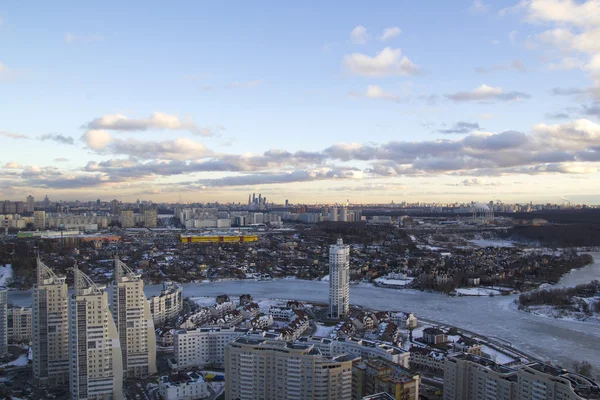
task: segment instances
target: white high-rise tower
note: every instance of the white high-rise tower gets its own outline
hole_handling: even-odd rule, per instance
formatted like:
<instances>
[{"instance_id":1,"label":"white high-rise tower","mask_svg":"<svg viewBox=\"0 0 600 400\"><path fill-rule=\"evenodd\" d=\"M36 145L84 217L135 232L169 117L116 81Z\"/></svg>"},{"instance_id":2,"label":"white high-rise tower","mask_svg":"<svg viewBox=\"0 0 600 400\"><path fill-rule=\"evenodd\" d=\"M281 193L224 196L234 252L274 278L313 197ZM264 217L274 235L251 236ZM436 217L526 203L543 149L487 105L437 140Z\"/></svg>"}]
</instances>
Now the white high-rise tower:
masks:
<instances>
[{"instance_id":1,"label":"white high-rise tower","mask_svg":"<svg viewBox=\"0 0 600 400\"><path fill-rule=\"evenodd\" d=\"M338 239L336 245L331 245L329 252L329 316L332 318L340 318L345 316L349 311L349 279L350 281L349 271L350 249L348 245L344 245L342 239Z\"/></svg>"},{"instance_id":2,"label":"white high-rise tower","mask_svg":"<svg viewBox=\"0 0 600 400\"><path fill-rule=\"evenodd\" d=\"M33 373L36 384L41 385L53 385L67 382L69 378L69 367L68 318L69 314L68 305L68 288L64 276L58 276L38 258L37 263L37 278L33 290L32 325L32 339Z\"/></svg>"},{"instance_id":3,"label":"white high-rise tower","mask_svg":"<svg viewBox=\"0 0 600 400\"><path fill-rule=\"evenodd\" d=\"M7 340L8 336L7 317L7 288L3 286L0 286L0 357L6 356L8 352Z\"/></svg>"},{"instance_id":4,"label":"white high-rise tower","mask_svg":"<svg viewBox=\"0 0 600 400\"><path fill-rule=\"evenodd\" d=\"M75 292L71 297L69 325L70 359L70 390L72 399L85 400L123 400L122 384L123 378L123 367L119 337L108 304L108 297L104 287L98 286L75 266L74 270Z\"/></svg>"},{"instance_id":5,"label":"white high-rise tower","mask_svg":"<svg viewBox=\"0 0 600 400\"><path fill-rule=\"evenodd\" d=\"M128 378L145 376L156 373L156 345L154 325L149 303L144 293L144 284L140 274L136 274L115 256L114 280L111 285L111 309L119 335L121 344L124 376Z\"/></svg>"}]
</instances>

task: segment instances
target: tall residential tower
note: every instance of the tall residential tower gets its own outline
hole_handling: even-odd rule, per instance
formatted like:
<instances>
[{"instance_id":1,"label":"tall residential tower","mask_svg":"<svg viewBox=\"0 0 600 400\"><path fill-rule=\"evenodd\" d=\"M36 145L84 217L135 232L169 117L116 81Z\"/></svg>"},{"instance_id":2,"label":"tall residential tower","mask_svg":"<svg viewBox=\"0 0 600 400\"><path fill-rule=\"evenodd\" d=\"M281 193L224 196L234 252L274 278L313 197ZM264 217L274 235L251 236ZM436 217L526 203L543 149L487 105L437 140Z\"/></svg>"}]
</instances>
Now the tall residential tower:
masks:
<instances>
[{"instance_id":1,"label":"tall residential tower","mask_svg":"<svg viewBox=\"0 0 600 400\"><path fill-rule=\"evenodd\" d=\"M126 377L141 377L156 373L156 345L153 319L150 310L150 305L144 293L144 284L140 274L136 274L115 256L114 280L111 284L111 310L119 335L121 345L123 365L123 371Z\"/></svg>"},{"instance_id":2,"label":"tall residential tower","mask_svg":"<svg viewBox=\"0 0 600 400\"><path fill-rule=\"evenodd\" d=\"M349 271L350 249L348 245L344 245L342 239L338 239L336 245L331 245L329 252L329 316L336 319L344 317L349 311Z\"/></svg>"},{"instance_id":3,"label":"tall residential tower","mask_svg":"<svg viewBox=\"0 0 600 400\"><path fill-rule=\"evenodd\" d=\"M7 312L7 288L3 286L0 286L0 357L6 356L8 352L8 341Z\"/></svg>"},{"instance_id":4,"label":"tall residential tower","mask_svg":"<svg viewBox=\"0 0 600 400\"><path fill-rule=\"evenodd\" d=\"M38 258L36 283L33 289L32 324L32 337L33 373L35 382L40 385L66 383L69 378L68 320L68 300L67 285L64 276L58 276Z\"/></svg>"},{"instance_id":5,"label":"tall residential tower","mask_svg":"<svg viewBox=\"0 0 600 400\"><path fill-rule=\"evenodd\" d=\"M122 386L123 376L123 367L119 337L108 304L108 297L104 287L97 286L92 280L75 266L74 270L75 292L71 297L69 325L70 357L70 390L72 399L85 400L123 400Z\"/></svg>"}]
</instances>

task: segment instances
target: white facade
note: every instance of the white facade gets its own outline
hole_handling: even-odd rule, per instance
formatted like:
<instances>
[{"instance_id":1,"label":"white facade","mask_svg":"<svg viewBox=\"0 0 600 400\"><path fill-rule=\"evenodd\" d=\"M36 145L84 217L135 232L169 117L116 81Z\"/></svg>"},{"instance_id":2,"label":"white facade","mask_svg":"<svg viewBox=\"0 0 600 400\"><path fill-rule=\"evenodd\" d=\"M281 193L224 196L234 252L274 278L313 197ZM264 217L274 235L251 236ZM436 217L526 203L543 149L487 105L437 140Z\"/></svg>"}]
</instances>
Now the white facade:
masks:
<instances>
[{"instance_id":1,"label":"white facade","mask_svg":"<svg viewBox=\"0 0 600 400\"><path fill-rule=\"evenodd\" d=\"M3 286L0 286L0 357L7 355L8 351L8 342L7 313L7 288Z\"/></svg>"},{"instance_id":2,"label":"white facade","mask_svg":"<svg viewBox=\"0 0 600 400\"><path fill-rule=\"evenodd\" d=\"M350 274L349 270L350 250L349 245L344 245L342 239L338 239L336 245L331 245L329 251L329 316L332 318L343 318L349 311L349 286Z\"/></svg>"},{"instance_id":3,"label":"white facade","mask_svg":"<svg viewBox=\"0 0 600 400\"><path fill-rule=\"evenodd\" d=\"M69 331L68 318L69 318L67 285L64 277L59 277L54 274L51 269L37 259L37 279L33 291L32 324L32 337L33 371L34 381L40 385L64 383L69 380Z\"/></svg>"},{"instance_id":4,"label":"white facade","mask_svg":"<svg viewBox=\"0 0 600 400\"><path fill-rule=\"evenodd\" d=\"M197 328L199 329L181 330L176 330L174 337L174 356L177 362L177 368L182 369L210 364L224 365L225 346L231 341L247 333L247 330L231 328Z\"/></svg>"},{"instance_id":5,"label":"white facade","mask_svg":"<svg viewBox=\"0 0 600 400\"><path fill-rule=\"evenodd\" d=\"M177 317L183 311L183 305L182 286L175 282L167 281L163 283L163 288L159 296L153 296L149 299L150 307L150 311L152 315L154 324L157 325L162 324L165 320Z\"/></svg>"},{"instance_id":6,"label":"white facade","mask_svg":"<svg viewBox=\"0 0 600 400\"><path fill-rule=\"evenodd\" d=\"M114 279L111 285L111 309L114 321L119 335L122 353L123 371L127 378L142 377L156 373L156 342L154 325L150 311L150 305L143 291L144 285L140 275L133 272L115 256L115 268Z\"/></svg>"},{"instance_id":7,"label":"white facade","mask_svg":"<svg viewBox=\"0 0 600 400\"><path fill-rule=\"evenodd\" d=\"M371 358L379 358L387 360L407 368L409 367L410 353L399 347L393 346L377 341L371 341L362 339L346 338L329 339L325 338L301 338L298 342L313 344L320 349L323 354L328 357L333 357L348 354L359 356L366 359Z\"/></svg>"},{"instance_id":8,"label":"white facade","mask_svg":"<svg viewBox=\"0 0 600 400\"><path fill-rule=\"evenodd\" d=\"M201 375L193 372L190 372L186 374L181 373L170 376L162 376L159 380L159 392L163 399L164 400L193 400L206 398L211 394L208 390L208 385L204 380Z\"/></svg>"},{"instance_id":9,"label":"white facade","mask_svg":"<svg viewBox=\"0 0 600 400\"><path fill-rule=\"evenodd\" d=\"M123 367L119 336L108 305L108 297L104 287L97 286L84 274L74 267L75 281L75 292L71 297L69 322L70 386L71 398L81 400L123 400L122 386L123 374Z\"/></svg>"},{"instance_id":10,"label":"white facade","mask_svg":"<svg viewBox=\"0 0 600 400\"><path fill-rule=\"evenodd\" d=\"M7 310L7 334L9 343L21 343L25 342L28 343L32 338L32 309L24 307L14 307Z\"/></svg>"},{"instance_id":11,"label":"white facade","mask_svg":"<svg viewBox=\"0 0 600 400\"><path fill-rule=\"evenodd\" d=\"M356 358L347 356L332 359L324 356L314 345L245 337L241 337L230 343L226 349L226 362L225 369L226 383L225 398L244 400L267 399L320 400L352 400L352 361Z\"/></svg>"}]
</instances>

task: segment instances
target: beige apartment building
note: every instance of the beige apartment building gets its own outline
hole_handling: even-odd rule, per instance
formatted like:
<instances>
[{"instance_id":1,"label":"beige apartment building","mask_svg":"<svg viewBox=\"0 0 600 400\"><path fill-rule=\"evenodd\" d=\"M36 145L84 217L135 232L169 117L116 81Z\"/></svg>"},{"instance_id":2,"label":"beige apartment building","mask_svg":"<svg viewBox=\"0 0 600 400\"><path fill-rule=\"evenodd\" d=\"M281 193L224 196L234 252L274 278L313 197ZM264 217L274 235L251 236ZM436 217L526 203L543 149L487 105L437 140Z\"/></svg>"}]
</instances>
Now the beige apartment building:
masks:
<instances>
[{"instance_id":1,"label":"beige apartment building","mask_svg":"<svg viewBox=\"0 0 600 400\"><path fill-rule=\"evenodd\" d=\"M144 223L144 227L149 228L156 228L157 226L157 212L156 208L151 210L145 210L143 214Z\"/></svg>"},{"instance_id":2,"label":"beige apartment building","mask_svg":"<svg viewBox=\"0 0 600 400\"><path fill-rule=\"evenodd\" d=\"M105 287L94 284L89 277L74 267L75 291L71 298L69 325L70 357L70 391L72 399L85 400L123 400L122 384L123 378L123 368L119 336L108 305L108 297Z\"/></svg>"},{"instance_id":3,"label":"beige apartment building","mask_svg":"<svg viewBox=\"0 0 600 400\"><path fill-rule=\"evenodd\" d=\"M32 309L25 307L10 307L7 311L7 327L8 343L28 343L32 338Z\"/></svg>"},{"instance_id":4,"label":"beige apartment building","mask_svg":"<svg viewBox=\"0 0 600 400\"><path fill-rule=\"evenodd\" d=\"M134 211L130 210L124 210L120 212L120 214L121 224L122 228L131 228L135 227Z\"/></svg>"},{"instance_id":5,"label":"beige apartment building","mask_svg":"<svg viewBox=\"0 0 600 400\"><path fill-rule=\"evenodd\" d=\"M123 372L127 378L142 377L156 373L156 344L154 324L150 310L150 305L144 293L144 285L141 275L135 273L115 256L114 263L114 279L111 284L110 292L111 296L111 310L119 335L122 353Z\"/></svg>"},{"instance_id":6,"label":"beige apartment building","mask_svg":"<svg viewBox=\"0 0 600 400\"><path fill-rule=\"evenodd\" d=\"M32 325L32 356L34 381L40 385L64 383L69 380L69 345L68 318L69 318L67 285L63 276L58 276L38 258L36 283L33 290Z\"/></svg>"},{"instance_id":7,"label":"beige apartment building","mask_svg":"<svg viewBox=\"0 0 600 400\"><path fill-rule=\"evenodd\" d=\"M352 362L358 357L344 355L330 359L325 357L314 345L248 337L240 337L230 343L225 350L225 369L226 383L225 398L231 400L253 400L257 399L274 400L284 399L291 400L352 400Z\"/></svg>"},{"instance_id":8,"label":"beige apartment building","mask_svg":"<svg viewBox=\"0 0 600 400\"><path fill-rule=\"evenodd\" d=\"M149 298L150 306L150 310L153 318L154 326L159 325L165 322L166 320L178 317L183 309L183 305L182 286L176 282L168 281L163 282L163 287L159 295Z\"/></svg>"},{"instance_id":9,"label":"beige apartment building","mask_svg":"<svg viewBox=\"0 0 600 400\"><path fill-rule=\"evenodd\" d=\"M444 368L444 400L460 400L464 399L481 400L491 399L504 400L584 400L600 398L600 389L597 384L587 378L550 365L534 363L516 368L511 368L500 365L491 360L465 353L447 357Z\"/></svg>"},{"instance_id":10,"label":"beige apartment building","mask_svg":"<svg viewBox=\"0 0 600 400\"><path fill-rule=\"evenodd\" d=\"M8 353L7 316L7 288L4 286L0 286L0 357L5 357Z\"/></svg>"}]
</instances>

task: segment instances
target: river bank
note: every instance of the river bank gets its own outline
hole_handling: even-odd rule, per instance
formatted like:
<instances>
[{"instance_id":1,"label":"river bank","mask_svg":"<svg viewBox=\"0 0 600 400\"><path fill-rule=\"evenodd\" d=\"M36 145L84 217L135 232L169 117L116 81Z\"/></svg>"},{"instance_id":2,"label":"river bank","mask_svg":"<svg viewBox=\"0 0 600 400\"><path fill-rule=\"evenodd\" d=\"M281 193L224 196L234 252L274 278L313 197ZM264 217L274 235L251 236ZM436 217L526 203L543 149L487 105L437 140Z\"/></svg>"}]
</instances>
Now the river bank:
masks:
<instances>
[{"instance_id":1,"label":"river bank","mask_svg":"<svg viewBox=\"0 0 600 400\"><path fill-rule=\"evenodd\" d=\"M415 291L398 290L376 287L370 284L351 285L351 303L359 306L380 310L397 310L413 312L419 318L423 318L466 329L486 336L500 338L509 342L517 348L541 359L568 366L574 361L587 360L598 370L600 369L600 325L590 324L582 322L552 319L517 310L511 306L517 296L464 296L450 297L440 294ZM328 302L328 282L293 280L276 280L272 281L232 281L205 283L183 284L184 296L216 296L220 294L239 295L247 293L258 299L279 298L291 298L303 301ZM578 270L572 271L563 277L557 286L574 286L581 283L587 283L594 279L600 279L600 253L593 253L594 263ZM14 291L8 293L9 301L22 306L31 306L31 291ZM160 293L161 285L147 285L145 291L148 296Z\"/></svg>"}]
</instances>

